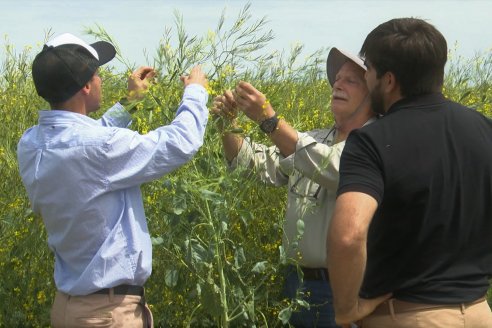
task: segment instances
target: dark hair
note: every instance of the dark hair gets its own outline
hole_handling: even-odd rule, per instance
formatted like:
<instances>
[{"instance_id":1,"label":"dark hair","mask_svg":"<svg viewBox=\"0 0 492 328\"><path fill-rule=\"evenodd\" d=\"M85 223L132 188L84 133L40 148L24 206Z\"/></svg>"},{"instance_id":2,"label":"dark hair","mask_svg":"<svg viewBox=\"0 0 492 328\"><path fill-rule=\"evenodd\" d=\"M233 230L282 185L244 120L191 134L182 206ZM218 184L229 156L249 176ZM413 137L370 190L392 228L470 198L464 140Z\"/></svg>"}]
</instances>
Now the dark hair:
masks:
<instances>
[{"instance_id":1,"label":"dark hair","mask_svg":"<svg viewBox=\"0 0 492 328\"><path fill-rule=\"evenodd\" d=\"M444 67L447 60L447 44L443 35L432 25L420 19L412 18L398 18L383 23L370 32L363 43L360 54L376 69L378 79L387 72L392 72L400 84L402 96L407 97L409 96L441 91L444 77Z\"/></svg>"}]
</instances>

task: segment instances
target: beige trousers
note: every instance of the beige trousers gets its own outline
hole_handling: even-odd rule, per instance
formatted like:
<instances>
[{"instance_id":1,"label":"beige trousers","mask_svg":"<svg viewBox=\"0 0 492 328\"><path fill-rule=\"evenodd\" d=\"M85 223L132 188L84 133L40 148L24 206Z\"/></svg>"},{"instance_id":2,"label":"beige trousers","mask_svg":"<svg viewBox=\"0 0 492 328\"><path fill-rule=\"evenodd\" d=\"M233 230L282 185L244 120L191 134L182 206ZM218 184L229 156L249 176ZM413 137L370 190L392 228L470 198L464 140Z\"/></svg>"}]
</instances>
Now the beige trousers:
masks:
<instances>
[{"instance_id":1,"label":"beige trousers","mask_svg":"<svg viewBox=\"0 0 492 328\"><path fill-rule=\"evenodd\" d=\"M359 323L359 327L364 328L492 328L492 312L486 300L482 299L469 304L449 305L433 305L409 303L391 299L380 305L372 314L365 318Z\"/></svg>"},{"instance_id":2,"label":"beige trousers","mask_svg":"<svg viewBox=\"0 0 492 328\"><path fill-rule=\"evenodd\" d=\"M53 328L64 327L135 327L142 328L153 327L153 320L151 311L143 301L141 296L129 295L116 295L111 292L107 295L101 294L93 294L85 296L71 296L58 291L55 297L51 312L51 324Z\"/></svg>"}]
</instances>

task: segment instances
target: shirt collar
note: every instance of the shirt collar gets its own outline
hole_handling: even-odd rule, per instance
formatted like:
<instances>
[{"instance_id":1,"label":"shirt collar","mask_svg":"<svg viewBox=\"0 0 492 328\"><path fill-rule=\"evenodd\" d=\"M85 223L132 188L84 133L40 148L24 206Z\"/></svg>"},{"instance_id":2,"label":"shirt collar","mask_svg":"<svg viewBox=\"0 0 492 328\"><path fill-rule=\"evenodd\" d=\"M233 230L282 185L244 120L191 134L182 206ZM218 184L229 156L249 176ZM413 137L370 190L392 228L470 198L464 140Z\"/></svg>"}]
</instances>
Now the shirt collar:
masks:
<instances>
[{"instance_id":1,"label":"shirt collar","mask_svg":"<svg viewBox=\"0 0 492 328\"><path fill-rule=\"evenodd\" d=\"M389 115L402 109L407 108L418 107L422 105L433 105L445 102L446 100L443 94L439 92L440 93L432 93L402 98L393 104L386 113L385 115Z\"/></svg>"},{"instance_id":2,"label":"shirt collar","mask_svg":"<svg viewBox=\"0 0 492 328\"><path fill-rule=\"evenodd\" d=\"M62 110L39 110L39 119L38 121L39 125L47 125L56 123L59 124L79 124L83 125L92 126L97 125L97 122L93 119L85 115L68 111Z\"/></svg>"}]
</instances>

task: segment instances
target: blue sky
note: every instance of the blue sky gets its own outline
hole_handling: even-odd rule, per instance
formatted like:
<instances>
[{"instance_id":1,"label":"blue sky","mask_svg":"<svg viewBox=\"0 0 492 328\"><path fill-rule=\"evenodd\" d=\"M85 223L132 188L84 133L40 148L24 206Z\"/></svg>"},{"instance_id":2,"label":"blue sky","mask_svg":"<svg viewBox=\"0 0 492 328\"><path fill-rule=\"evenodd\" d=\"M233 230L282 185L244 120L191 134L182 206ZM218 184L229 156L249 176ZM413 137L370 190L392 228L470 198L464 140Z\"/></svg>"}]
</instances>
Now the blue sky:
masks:
<instances>
[{"instance_id":1,"label":"blue sky","mask_svg":"<svg viewBox=\"0 0 492 328\"><path fill-rule=\"evenodd\" d=\"M329 0L252 0L251 5L251 13L254 19L266 16L269 21L267 28L272 29L276 37L270 44L268 50L276 50L289 49L293 43L304 43L306 53L310 53L322 47L337 46L354 52L358 51L367 33L380 23L392 18L409 16L423 18L435 25L445 36L451 49L457 46L457 53L468 58L479 52L491 51L492 47L492 30L491 26L492 1L485 0ZM1 0L0 5L0 12L5 13L0 22L2 37L7 36L16 49L21 49L25 46L39 47L43 40L46 32L51 29L54 34L69 32L83 36L84 25L94 27L96 23L104 27L119 45L125 58L137 64L144 64L144 48L151 56L160 40L166 27L174 27L173 10L182 13L187 33L202 36L214 29L222 11L226 8L226 22L232 22L247 1L237 0L188 1L184 0L142 0L138 1L122 0L87 0L83 1L75 0L66 1L62 0ZM92 41L91 37L86 37L87 41Z\"/></svg>"}]
</instances>

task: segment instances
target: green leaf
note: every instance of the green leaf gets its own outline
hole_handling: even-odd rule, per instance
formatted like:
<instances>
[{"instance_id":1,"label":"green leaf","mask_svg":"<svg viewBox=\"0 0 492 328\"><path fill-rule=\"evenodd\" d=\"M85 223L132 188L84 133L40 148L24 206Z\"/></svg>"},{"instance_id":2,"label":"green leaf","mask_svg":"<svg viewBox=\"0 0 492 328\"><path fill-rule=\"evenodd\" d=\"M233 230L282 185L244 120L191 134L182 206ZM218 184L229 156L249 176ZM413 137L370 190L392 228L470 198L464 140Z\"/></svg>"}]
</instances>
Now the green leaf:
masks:
<instances>
[{"instance_id":1,"label":"green leaf","mask_svg":"<svg viewBox=\"0 0 492 328\"><path fill-rule=\"evenodd\" d=\"M283 246L281 244L278 248L279 250L279 257L280 263L284 265L287 264L287 255Z\"/></svg>"},{"instance_id":2,"label":"green leaf","mask_svg":"<svg viewBox=\"0 0 492 328\"><path fill-rule=\"evenodd\" d=\"M212 202L217 203L223 202L223 198L222 194L210 191L205 189L201 189L200 192L203 198Z\"/></svg>"},{"instance_id":3,"label":"green leaf","mask_svg":"<svg viewBox=\"0 0 492 328\"><path fill-rule=\"evenodd\" d=\"M297 224L296 224L298 235L298 236L302 236L304 233L304 221L302 219L298 219L300 220L297 220Z\"/></svg>"},{"instance_id":4,"label":"green leaf","mask_svg":"<svg viewBox=\"0 0 492 328\"><path fill-rule=\"evenodd\" d=\"M222 308L220 300L220 289L216 284L212 283L205 283L201 285L201 289L200 298L201 304L206 304L204 310L214 317L219 317L222 313Z\"/></svg>"},{"instance_id":5,"label":"green leaf","mask_svg":"<svg viewBox=\"0 0 492 328\"><path fill-rule=\"evenodd\" d=\"M185 245L188 251L187 250L188 257L188 261L189 261L196 264L207 264L207 260L209 259L209 252L206 248L202 246L198 240L194 239L189 239L185 241Z\"/></svg>"},{"instance_id":6,"label":"green leaf","mask_svg":"<svg viewBox=\"0 0 492 328\"><path fill-rule=\"evenodd\" d=\"M310 307L310 306L308 302L302 299L296 299L297 304L298 304L303 307L307 309L311 308Z\"/></svg>"},{"instance_id":7,"label":"green leaf","mask_svg":"<svg viewBox=\"0 0 492 328\"><path fill-rule=\"evenodd\" d=\"M174 208L173 209L173 213L177 215L181 215L184 211L185 210L184 208L176 207Z\"/></svg>"},{"instance_id":8,"label":"green leaf","mask_svg":"<svg viewBox=\"0 0 492 328\"><path fill-rule=\"evenodd\" d=\"M222 221L221 224L222 231L223 233L227 232L228 228L228 226L227 222Z\"/></svg>"},{"instance_id":9,"label":"green leaf","mask_svg":"<svg viewBox=\"0 0 492 328\"><path fill-rule=\"evenodd\" d=\"M262 262L257 262L254 266L252 270L252 272L257 273L261 273L265 271L266 269L266 264L268 264L268 261L260 261Z\"/></svg>"},{"instance_id":10,"label":"green leaf","mask_svg":"<svg viewBox=\"0 0 492 328\"><path fill-rule=\"evenodd\" d=\"M246 258L244 254L244 251L242 247L241 247L237 249L236 250L234 256L234 266L239 269L239 267L240 269L245 262L246 262Z\"/></svg>"},{"instance_id":11,"label":"green leaf","mask_svg":"<svg viewBox=\"0 0 492 328\"><path fill-rule=\"evenodd\" d=\"M172 185L173 185L170 179L164 179L166 180L162 181L162 187L166 190L170 190L172 189Z\"/></svg>"},{"instance_id":12,"label":"green leaf","mask_svg":"<svg viewBox=\"0 0 492 328\"><path fill-rule=\"evenodd\" d=\"M151 241L152 245L161 245L164 241L162 237L151 237Z\"/></svg>"},{"instance_id":13,"label":"green leaf","mask_svg":"<svg viewBox=\"0 0 492 328\"><path fill-rule=\"evenodd\" d=\"M183 213L187 208L187 202L185 196L185 192L181 192L180 194L176 195L173 199L173 213L177 215L179 215Z\"/></svg>"},{"instance_id":14,"label":"green leaf","mask_svg":"<svg viewBox=\"0 0 492 328\"><path fill-rule=\"evenodd\" d=\"M288 324L291 316L292 315L292 311L291 307L286 307L288 308L285 308L280 311L278 316L279 320L281 320L284 325Z\"/></svg>"},{"instance_id":15,"label":"green leaf","mask_svg":"<svg viewBox=\"0 0 492 328\"><path fill-rule=\"evenodd\" d=\"M169 270L165 270L165 284L169 287L174 287L177 285L179 274L178 270L172 269L167 269Z\"/></svg>"},{"instance_id":16,"label":"green leaf","mask_svg":"<svg viewBox=\"0 0 492 328\"><path fill-rule=\"evenodd\" d=\"M252 221L253 219L253 215L251 210L238 210L237 212L240 216L240 218L246 227L248 226L248 222Z\"/></svg>"}]
</instances>

